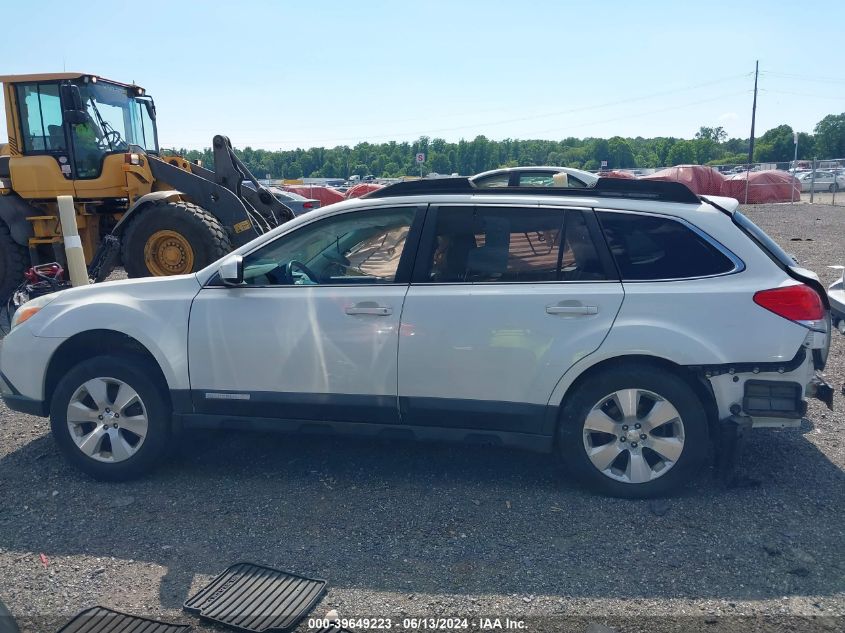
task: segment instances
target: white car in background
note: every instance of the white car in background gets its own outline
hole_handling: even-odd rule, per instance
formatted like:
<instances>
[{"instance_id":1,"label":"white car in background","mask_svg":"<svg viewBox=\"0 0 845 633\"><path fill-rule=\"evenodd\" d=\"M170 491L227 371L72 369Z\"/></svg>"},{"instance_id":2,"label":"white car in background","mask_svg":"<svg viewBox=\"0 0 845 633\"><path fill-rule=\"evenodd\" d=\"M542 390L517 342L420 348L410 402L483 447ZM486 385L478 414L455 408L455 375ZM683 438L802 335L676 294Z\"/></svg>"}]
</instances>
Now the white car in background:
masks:
<instances>
[{"instance_id":1,"label":"white car in background","mask_svg":"<svg viewBox=\"0 0 845 633\"><path fill-rule=\"evenodd\" d=\"M598 175L582 170L573 168L546 166L531 166L525 167L503 168L480 173L474 176L470 180L477 188L530 187L559 187L584 188L593 187L598 179ZM564 180L558 175L565 175Z\"/></svg>"},{"instance_id":2,"label":"white car in background","mask_svg":"<svg viewBox=\"0 0 845 633\"><path fill-rule=\"evenodd\" d=\"M826 171L816 170L814 178L813 171L795 174L800 184L802 192L820 192L824 191L835 192L845 188L845 175L838 175L831 171Z\"/></svg>"},{"instance_id":3,"label":"white car in background","mask_svg":"<svg viewBox=\"0 0 845 633\"><path fill-rule=\"evenodd\" d=\"M213 428L279 430L505 445L558 454L582 482L606 494L635 498L666 494L689 481L726 428L798 427L812 395L832 405L832 389L815 373L824 368L830 342L830 315L825 291L814 274L803 269L726 198L699 198L680 183L599 179L593 188L481 188L465 177L406 182L299 216L245 245L197 274L118 281L75 288L33 299L18 309L0 354L0 389L9 408L50 418L53 434L64 455L81 470L101 479L126 479L146 472L192 429Z\"/></svg>"}]
</instances>

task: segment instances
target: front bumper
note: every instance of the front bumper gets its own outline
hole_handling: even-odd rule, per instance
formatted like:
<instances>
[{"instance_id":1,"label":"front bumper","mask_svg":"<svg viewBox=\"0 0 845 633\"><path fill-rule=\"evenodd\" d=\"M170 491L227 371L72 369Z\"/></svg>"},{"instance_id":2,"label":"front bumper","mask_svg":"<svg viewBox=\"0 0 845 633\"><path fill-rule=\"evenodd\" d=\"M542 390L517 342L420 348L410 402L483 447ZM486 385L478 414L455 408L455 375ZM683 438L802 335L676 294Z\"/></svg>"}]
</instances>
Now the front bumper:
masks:
<instances>
[{"instance_id":1,"label":"front bumper","mask_svg":"<svg viewBox=\"0 0 845 633\"><path fill-rule=\"evenodd\" d=\"M32 415L43 417L48 415L47 407L44 401L31 398L22 395L2 372L0 372L0 395L7 407L13 410Z\"/></svg>"}]
</instances>

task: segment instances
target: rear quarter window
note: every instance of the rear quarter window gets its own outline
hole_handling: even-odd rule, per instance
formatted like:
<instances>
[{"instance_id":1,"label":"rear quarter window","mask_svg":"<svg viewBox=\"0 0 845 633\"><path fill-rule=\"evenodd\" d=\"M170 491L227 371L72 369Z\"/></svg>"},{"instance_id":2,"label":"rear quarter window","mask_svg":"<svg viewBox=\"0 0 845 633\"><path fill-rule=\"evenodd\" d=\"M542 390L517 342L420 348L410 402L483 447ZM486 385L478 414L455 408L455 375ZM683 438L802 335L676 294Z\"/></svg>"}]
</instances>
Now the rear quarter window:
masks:
<instances>
[{"instance_id":1,"label":"rear quarter window","mask_svg":"<svg viewBox=\"0 0 845 633\"><path fill-rule=\"evenodd\" d=\"M607 242L623 281L642 281L668 279L683 279L712 276L732 272L737 266L730 258L696 232L683 223L672 219L629 213L621 213L601 211L597 214Z\"/></svg>"}]
</instances>

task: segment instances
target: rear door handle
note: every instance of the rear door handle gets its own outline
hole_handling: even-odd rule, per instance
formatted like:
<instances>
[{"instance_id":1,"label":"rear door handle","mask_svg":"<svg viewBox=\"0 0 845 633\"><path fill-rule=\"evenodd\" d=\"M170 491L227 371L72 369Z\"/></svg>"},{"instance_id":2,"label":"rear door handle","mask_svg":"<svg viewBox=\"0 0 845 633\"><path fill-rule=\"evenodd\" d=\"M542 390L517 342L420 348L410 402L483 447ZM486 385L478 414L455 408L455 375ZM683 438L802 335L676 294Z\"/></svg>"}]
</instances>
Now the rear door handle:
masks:
<instances>
[{"instance_id":1,"label":"rear door handle","mask_svg":"<svg viewBox=\"0 0 845 633\"><path fill-rule=\"evenodd\" d=\"M347 315L363 315L384 316L388 316L392 314L392 308L388 306L383 306L370 303L363 303L350 306L346 306L344 310Z\"/></svg>"},{"instance_id":2,"label":"rear door handle","mask_svg":"<svg viewBox=\"0 0 845 633\"><path fill-rule=\"evenodd\" d=\"M546 313L553 315L594 315L598 313L598 306L570 305L550 305L546 307Z\"/></svg>"}]
</instances>

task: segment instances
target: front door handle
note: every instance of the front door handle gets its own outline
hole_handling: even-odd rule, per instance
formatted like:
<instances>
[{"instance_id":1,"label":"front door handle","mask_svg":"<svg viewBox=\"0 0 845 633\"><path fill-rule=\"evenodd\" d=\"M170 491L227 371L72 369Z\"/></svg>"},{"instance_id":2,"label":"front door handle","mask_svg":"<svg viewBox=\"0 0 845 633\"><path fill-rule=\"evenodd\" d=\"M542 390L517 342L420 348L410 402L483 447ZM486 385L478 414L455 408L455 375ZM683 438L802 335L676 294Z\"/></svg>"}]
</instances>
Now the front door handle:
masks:
<instances>
[{"instance_id":1,"label":"front door handle","mask_svg":"<svg viewBox=\"0 0 845 633\"><path fill-rule=\"evenodd\" d=\"M598 306L573 305L550 305L546 307L546 313L553 315L572 315L576 316L583 315L594 315L598 313Z\"/></svg>"},{"instance_id":2,"label":"front door handle","mask_svg":"<svg viewBox=\"0 0 845 633\"><path fill-rule=\"evenodd\" d=\"M373 302L362 302L362 303L346 306L344 310L347 315L363 315L384 316L388 316L392 314L392 307L380 305Z\"/></svg>"}]
</instances>

